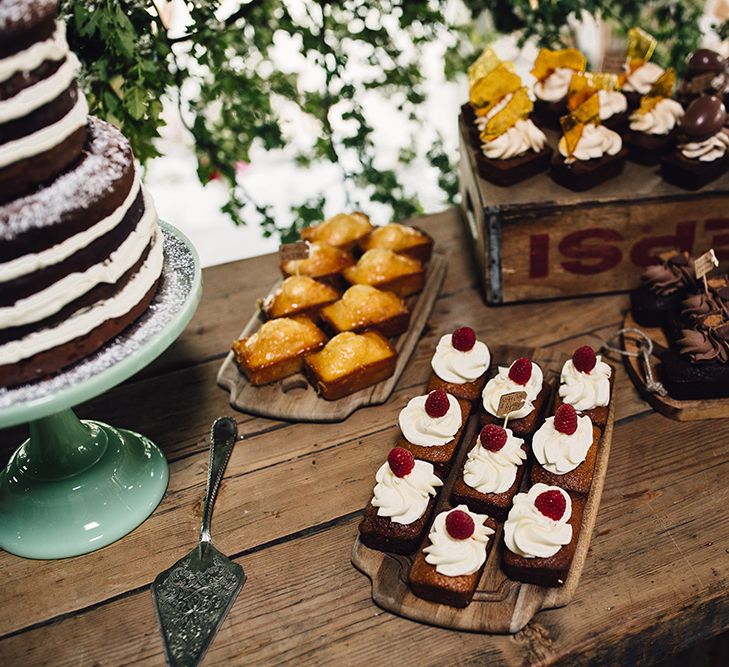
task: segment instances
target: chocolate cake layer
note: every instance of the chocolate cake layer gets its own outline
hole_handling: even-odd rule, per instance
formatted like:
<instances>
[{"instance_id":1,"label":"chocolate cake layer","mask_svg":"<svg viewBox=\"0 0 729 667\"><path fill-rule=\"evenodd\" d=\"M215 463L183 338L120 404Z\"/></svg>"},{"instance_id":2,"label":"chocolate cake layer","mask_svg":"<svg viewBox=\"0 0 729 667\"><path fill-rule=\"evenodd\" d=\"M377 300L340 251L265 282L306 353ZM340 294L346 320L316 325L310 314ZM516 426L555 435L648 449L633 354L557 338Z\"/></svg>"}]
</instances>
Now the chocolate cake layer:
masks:
<instances>
[{"instance_id":1,"label":"chocolate cake layer","mask_svg":"<svg viewBox=\"0 0 729 667\"><path fill-rule=\"evenodd\" d=\"M81 250L73 254L63 261L0 284L0 307L10 306L19 300L28 297L53 285L66 276L75 273L81 273L96 265L107 261L136 228L145 210L143 193L141 187L135 199L120 224L98 238Z\"/></svg>"},{"instance_id":2,"label":"chocolate cake layer","mask_svg":"<svg viewBox=\"0 0 729 667\"><path fill-rule=\"evenodd\" d=\"M0 82L0 101L5 101L9 100L25 89L26 89L53 75L66 61L66 59L56 61L46 60L40 66L29 72L20 71L15 74L5 81Z\"/></svg>"},{"instance_id":3,"label":"chocolate cake layer","mask_svg":"<svg viewBox=\"0 0 729 667\"><path fill-rule=\"evenodd\" d=\"M677 150L661 158L661 169L663 178L667 181L688 190L697 190L720 176L729 169L729 154L712 162L702 162L696 159L686 158Z\"/></svg>"},{"instance_id":4,"label":"chocolate cake layer","mask_svg":"<svg viewBox=\"0 0 729 667\"><path fill-rule=\"evenodd\" d=\"M574 191L585 191L619 175L622 171L628 151L624 146L616 155L606 155L588 160L577 160L568 164L561 155L555 155L552 161L550 175L555 182Z\"/></svg>"},{"instance_id":5,"label":"chocolate cake layer","mask_svg":"<svg viewBox=\"0 0 729 667\"><path fill-rule=\"evenodd\" d=\"M58 121L68 114L76 103L79 95L76 82L73 82L70 86L54 99L30 113L20 118L0 124L0 144L15 140L33 133Z\"/></svg>"},{"instance_id":6,"label":"chocolate cake layer","mask_svg":"<svg viewBox=\"0 0 729 667\"><path fill-rule=\"evenodd\" d=\"M659 163L662 156L671 151L675 144L675 133L671 133L663 135L655 135L629 130L625 134L625 142L629 150L628 159L634 162L645 165L654 165Z\"/></svg>"},{"instance_id":7,"label":"chocolate cake layer","mask_svg":"<svg viewBox=\"0 0 729 667\"><path fill-rule=\"evenodd\" d=\"M553 151L547 144L540 152L529 151L516 157L505 159L492 159L485 157L480 150L477 154L477 159L479 175L486 180L503 187L511 186L547 170L550 164Z\"/></svg>"},{"instance_id":8,"label":"chocolate cake layer","mask_svg":"<svg viewBox=\"0 0 729 667\"><path fill-rule=\"evenodd\" d=\"M66 343L15 363L0 366L0 386L14 386L45 377L56 373L98 350L136 321L149 306L157 291L160 279L158 279L139 302L123 316L108 320L90 332Z\"/></svg>"},{"instance_id":9,"label":"chocolate cake layer","mask_svg":"<svg viewBox=\"0 0 729 667\"><path fill-rule=\"evenodd\" d=\"M118 209L130 191L135 172L131 149L127 141L117 129L100 119L89 117L87 128L88 137L80 159L46 186L27 195L0 205L0 262L4 262L32 252L39 252L51 247L76 234L89 228ZM38 169L39 155L32 159L33 168Z\"/></svg>"},{"instance_id":10,"label":"chocolate cake layer","mask_svg":"<svg viewBox=\"0 0 729 667\"><path fill-rule=\"evenodd\" d=\"M6 3L0 8L0 58L6 57L29 47L34 43L50 38L55 28L55 21L58 11L58 2L54 0L17 0Z\"/></svg>"},{"instance_id":11,"label":"chocolate cake layer","mask_svg":"<svg viewBox=\"0 0 729 667\"><path fill-rule=\"evenodd\" d=\"M59 174L74 166L82 152L87 139L87 126L79 128L50 150L15 162L4 168L0 168L0 208L15 199L28 196L35 189L54 180ZM3 230L3 215L0 209L0 261L5 261L32 251L32 244L26 244L28 250L14 254L13 248L2 240Z\"/></svg>"}]
</instances>

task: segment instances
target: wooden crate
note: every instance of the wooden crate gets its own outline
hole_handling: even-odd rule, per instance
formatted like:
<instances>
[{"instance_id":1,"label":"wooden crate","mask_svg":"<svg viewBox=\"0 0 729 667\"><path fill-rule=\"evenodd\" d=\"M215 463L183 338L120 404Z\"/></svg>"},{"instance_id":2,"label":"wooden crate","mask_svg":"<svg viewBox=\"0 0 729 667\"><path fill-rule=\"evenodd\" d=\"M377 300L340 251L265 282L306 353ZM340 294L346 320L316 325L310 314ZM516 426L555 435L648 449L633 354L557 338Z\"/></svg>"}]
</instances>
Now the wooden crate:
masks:
<instances>
[{"instance_id":1,"label":"wooden crate","mask_svg":"<svg viewBox=\"0 0 729 667\"><path fill-rule=\"evenodd\" d=\"M657 253L679 247L695 254L714 248L724 271L729 267L729 173L697 192L687 192L662 180L658 167L648 167L628 162L620 176L587 192L575 193L554 183L546 172L511 187L499 187L488 182L478 175L477 150L461 115L460 121L460 189L467 230L472 239L485 299L490 304L558 298L629 290L635 286L643 269ZM550 145L556 148L557 133L548 133Z\"/></svg>"}]
</instances>

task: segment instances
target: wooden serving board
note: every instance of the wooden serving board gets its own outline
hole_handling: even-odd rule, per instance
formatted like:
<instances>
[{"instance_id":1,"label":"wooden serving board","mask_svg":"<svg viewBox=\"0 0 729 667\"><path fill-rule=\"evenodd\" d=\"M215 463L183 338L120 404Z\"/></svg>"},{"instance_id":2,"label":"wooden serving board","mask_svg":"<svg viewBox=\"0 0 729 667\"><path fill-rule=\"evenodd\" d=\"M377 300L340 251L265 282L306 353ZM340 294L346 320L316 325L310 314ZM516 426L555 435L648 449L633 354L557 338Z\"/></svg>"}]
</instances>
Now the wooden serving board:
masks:
<instances>
[{"instance_id":1,"label":"wooden serving board","mask_svg":"<svg viewBox=\"0 0 729 667\"><path fill-rule=\"evenodd\" d=\"M540 610L566 606L571 600L577 587L587 554L598 511L608 463L614 423L615 401L613 395L607 424L599 445L593 481L584 511L582 524L576 550L569 574L563 586L558 589L520 583L507 578L500 567L503 547L502 539L503 525L499 524L498 530L492 538L495 542L471 604L462 609L423 600L412 593L407 584L409 572L415 557L390 554L365 547L357 538L351 557L353 564L372 580L372 597L377 605L390 612L414 620L451 629L503 634L519 632ZM510 346L492 348L494 364L504 365L518 356L529 356L542 367L546 380L556 377L565 359L545 350ZM471 417L451 472L442 489L433 516L434 517L449 500L451 489L478 432L480 405ZM524 477L522 490L529 488L528 473Z\"/></svg>"},{"instance_id":2,"label":"wooden serving board","mask_svg":"<svg viewBox=\"0 0 729 667\"><path fill-rule=\"evenodd\" d=\"M679 421L697 421L709 419L720 419L729 417L729 399L680 400L665 396L661 396L648 390L645 383L645 375L640 358L624 356L624 361L628 374L638 391L647 403L660 413L672 419ZM642 331L647 335L659 346L667 349L670 344L662 328L644 327L636 323L629 310L623 322L623 328L636 328ZM638 352L638 343L633 338L623 337L623 345L625 350L631 352ZM650 358L653 375L660 380L661 375L660 361L655 355Z\"/></svg>"},{"instance_id":3,"label":"wooden serving board","mask_svg":"<svg viewBox=\"0 0 729 667\"><path fill-rule=\"evenodd\" d=\"M414 349L434 306L447 271L448 262L444 255L435 252L427 266L424 289L418 294L406 299L411 315L408 331L398 337L394 343L398 356L395 370L392 376L384 381L335 401L329 401L319 396L302 373L297 374L267 385L255 386L250 384L244 374L239 371L232 352L228 353L218 373L217 384L230 392L230 405L238 410L261 417L304 422L337 422L343 420L360 407L383 404L389 398ZM238 338L252 335L265 320L259 306ZM279 280L271 289L269 294L275 291L281 281Z\"/></svg>"}]
</instances>

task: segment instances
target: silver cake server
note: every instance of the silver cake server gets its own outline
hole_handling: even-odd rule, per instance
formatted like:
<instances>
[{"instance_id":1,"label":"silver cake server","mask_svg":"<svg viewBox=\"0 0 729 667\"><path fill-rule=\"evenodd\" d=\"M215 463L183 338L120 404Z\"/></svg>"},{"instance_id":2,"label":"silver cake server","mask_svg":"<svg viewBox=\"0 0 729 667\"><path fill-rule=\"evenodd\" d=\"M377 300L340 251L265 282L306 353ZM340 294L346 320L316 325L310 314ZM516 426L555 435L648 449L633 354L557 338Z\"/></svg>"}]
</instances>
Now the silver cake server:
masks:
<instances>
[{"instance_id":1,"label":"silver cake server","mask_svg":"<svg viewBox=\"0 0 729 667\"><path fill-rule=\"evenodd\" d=\"M237 439L237 424L232 418L224 417L216 420L212 426L210 457L199 544L188 554L167 570L158 575L152 585L152 594L164 642L167 661L174 667L185 667L198 665L236 598L246 579L243 568L229 559L215 548L211 543L210 524L213 507L224 472Z\"/></svg>"}]
</instances>

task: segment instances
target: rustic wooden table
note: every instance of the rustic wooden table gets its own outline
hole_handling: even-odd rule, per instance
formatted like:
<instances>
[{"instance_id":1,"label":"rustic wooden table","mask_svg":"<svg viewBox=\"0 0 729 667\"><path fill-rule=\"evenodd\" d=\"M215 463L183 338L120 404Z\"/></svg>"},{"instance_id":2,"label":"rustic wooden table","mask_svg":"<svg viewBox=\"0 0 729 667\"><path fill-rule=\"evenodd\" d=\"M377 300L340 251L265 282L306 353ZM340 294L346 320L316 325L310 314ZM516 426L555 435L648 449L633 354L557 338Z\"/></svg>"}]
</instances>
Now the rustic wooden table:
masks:
<instances>
[{"instance_id":1,"label":"rustic wooden table","mask_svg":"<svg viewBox=\"0 0 729 667\"><path fill-rule=\"evenodd\" d=\"M569 607L541 613L515 636L489 636L449 631L415 623L382 611L371 602L369 580L350 565L350 553L360 515L372 489L374 473L394 441L398 411L414 393L421 392L428 377L430 356L438 337L458 324L470 324L488 341L551 347L565 353L618 329L628 299L623 295L488 308L482 304L458 213L454 210L419 220L450 258L449 273L425 334L389 403L381 407L362 409L339 425L290 424L236 414L244 440L235 448L217 504L213 525L216 546L244 566L249 579L208 653L205 664L349 664L415 662L425 665L451 663L513 664L600 660L627 664L660 659L729 628L729 506L726 483L729 466L729 420L698 423L675 423L653 412L638 397L621 367L617 381L617 419L610 464L595 532L577 595ZM266 256L206 269L203 301L196 316L178 342L143 373L77 410L78 414L137 430L155 439L169 458L171 477L168 493L150 519L126 538L95 553L62 561L31 561L0 553L0 665L80 665L163 664L163 654L149 588L154 576L186 553L197 539L205 477L209 428L214 417L231 413L225 392L215 385L215 376L231 341L249 317L256 300L277 277L276 257ZM3 462L25 434L15 429L1 432Z\"/></svg>"}]
</instances>

